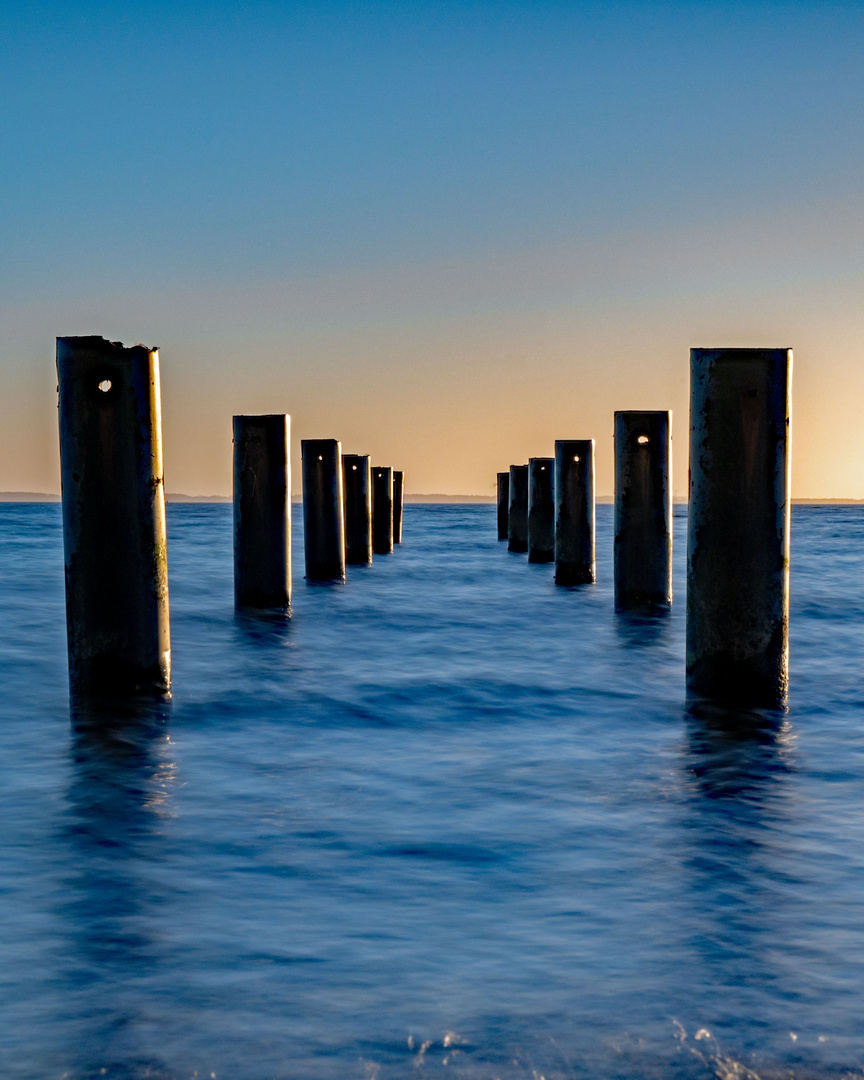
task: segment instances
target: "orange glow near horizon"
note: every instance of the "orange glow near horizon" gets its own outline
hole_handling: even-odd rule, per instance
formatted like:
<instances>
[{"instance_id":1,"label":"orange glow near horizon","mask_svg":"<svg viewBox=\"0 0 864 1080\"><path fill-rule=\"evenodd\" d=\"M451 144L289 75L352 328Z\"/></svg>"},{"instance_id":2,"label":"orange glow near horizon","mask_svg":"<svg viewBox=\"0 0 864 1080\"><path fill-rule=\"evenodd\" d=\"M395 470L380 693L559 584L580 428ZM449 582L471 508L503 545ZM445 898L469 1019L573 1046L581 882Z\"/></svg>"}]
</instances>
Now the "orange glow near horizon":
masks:
<instances>
[{"instance_id":1,"label":"orange glow near horizon","mask_svg":"<svg viewBox=\"0 0 864 1080\"><path fill-rule=\"evenodd\" d=\"M295 467L301 438L339 437L345 451L405 470L407 493L492 495L497 472L534 456L549 456L559 438L596 438L598 495L612 493L612 414L619 409L672 409L675 492L680 498L686 490L690 346L791 346L795 352L793 395L793 496L864 498L864 433L858 402L864 400L864 312L860 305L864 273L847 269L845 255L864 240L864 223L844 205L804 217L796 210L796 241L789 242L788 215L676 232L615 236L580 245L492 254L481 260L395 267L257 285L57 301L45 297L6 311L0 434L0 490L58 491L54 334L100 333L115 340L160 342L166 487L170 493L231 494L231 418L234 413L290 412ZM829 253L839 265L832 273L815 273Z\"/></svg>"}]
</instances>

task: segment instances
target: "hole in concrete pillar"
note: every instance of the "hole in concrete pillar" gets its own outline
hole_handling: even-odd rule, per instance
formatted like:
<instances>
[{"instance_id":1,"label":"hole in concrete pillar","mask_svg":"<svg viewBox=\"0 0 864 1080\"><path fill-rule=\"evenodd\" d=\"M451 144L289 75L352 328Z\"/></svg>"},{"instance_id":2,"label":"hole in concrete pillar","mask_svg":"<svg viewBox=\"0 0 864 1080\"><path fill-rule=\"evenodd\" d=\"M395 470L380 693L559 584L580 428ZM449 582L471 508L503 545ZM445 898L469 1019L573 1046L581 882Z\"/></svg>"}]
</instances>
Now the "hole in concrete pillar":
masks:
<instances>
[{"instance_id":1,"label":"hole in concrete pillar","mask_svg":"<svg viewBox=\"0 0 864 1080\"><path fill-rule=\"evenodd\" d=\"M644 435L640 435L637 440L639 444L644 445L650 441L648 436Z\"/></svg>"},{"instance_id":2,"label":"hole in concrete pillar","mask_svg":"<svg viewBox=\"0 0 864 1080\"><path fill-rule=\"evenodd\" d=\"M101 392L106 393L112 389L112 382L108 379L103 379L98 383L98 388Z\"/></svg>"}]
</instances>

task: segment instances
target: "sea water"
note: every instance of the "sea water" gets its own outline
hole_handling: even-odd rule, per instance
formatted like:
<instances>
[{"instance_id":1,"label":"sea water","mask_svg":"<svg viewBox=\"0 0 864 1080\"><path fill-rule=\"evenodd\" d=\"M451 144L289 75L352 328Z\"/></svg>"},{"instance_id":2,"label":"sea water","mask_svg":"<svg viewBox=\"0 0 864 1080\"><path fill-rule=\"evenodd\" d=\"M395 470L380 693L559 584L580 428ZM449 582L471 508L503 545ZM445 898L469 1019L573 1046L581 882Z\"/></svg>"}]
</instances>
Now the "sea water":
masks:
<instances>
[{"instance_id":1,"label":"sea water","mask_svg":"<svg viewBox=\"0 0 864 1080\"><path fill-rule=\"evenodd\" d=\"M0 1076L12 1078L364 1078L737 1078L862 1076L864 1057L864 510L805 506L793 510L790 708L787 713L746 716L687 710L683 682L685 517L675 511L675 605L667 618L623 618L612 612L610 506L598 508L598 585L556 589L550 567L531 565L497 541L494 506L407 506L403 544L369 568L352 568L345 586L312 586L303 581L302 520L295 509L294 606L291 621L237 618L233 610L230 506L171 505L168 515L174 693L171 709L116 721L101 736L70 724L66 675L60 507L5 504L0 512Z\"/></svg>"}]
</instances>

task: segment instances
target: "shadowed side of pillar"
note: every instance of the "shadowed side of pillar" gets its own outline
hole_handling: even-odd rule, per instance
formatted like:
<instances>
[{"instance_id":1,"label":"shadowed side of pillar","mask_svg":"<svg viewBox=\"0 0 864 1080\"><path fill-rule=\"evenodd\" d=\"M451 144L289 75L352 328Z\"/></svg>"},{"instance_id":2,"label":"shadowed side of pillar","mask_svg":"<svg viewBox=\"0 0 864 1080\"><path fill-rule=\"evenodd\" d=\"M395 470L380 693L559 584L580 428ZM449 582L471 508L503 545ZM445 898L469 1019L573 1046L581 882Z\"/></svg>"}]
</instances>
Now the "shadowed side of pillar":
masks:
<instances>
[{"instance_id":1,"label":"shadowed side of pillar","mask_svg":"<svg viewBox=\"0 0 864 1080\"><path fill-rule=\"evenodd\" d=\"M616 609L668 607L672 600L672 499L671 476L671 413L667 411L621 411L614 414L615 494L614 527L614 588Z\"/></svg>"},{"instance_id":2,"label":"shadowed side of pillar","mask_svg":"<svg viewBox=\"0 0 864 1080\"><path fill-rule=\"evenodd\" d=\"M345 581L345 540L341 452L340 441L333 439L301 441L306 580L310 582Z\"/></svg>"},{"instance_id":3,"label":"shadowed side of pillar","mask_svg":"<svg viewBox=\"0 0 864 1080\"><path fill-rule=\"evenodd\" d=\"M528 519L527 523L528 543L528 561L532 563L546 563L554 561L555 553L554 544L555 530L554 477L555 458L529 458Z\"/></svg>"},{"instance_id":4,"label":"shadowed side of pillar","mask_svg":"<svg viewBox=\"0 0 864 1080\"><path fill-rule=\"evenodd\" d=\"M131 348L95 336L57 338L59 418L69 674L73 698L149 695L166 696L170 693L171 666L158 350L139 345Z\"/></svg>"},{"instance_id":5,"label":"shadowed side of pillar","mask_svg":"<svg viewBox=\"0 0 864 1080\"><path fill-rule=\"evenodd\" d=\"M783 707L788 686L791 349L692 349L691 354L690 473L688 532L686 657L688 690L691 696L732 701L758 707Z\"/></svg>"},{"instance_id":6,"label":"shadowed side of pillar","mask_svg":"<svg viewBox=\"0 0 864 1080\"><path fill-rule=\"evenodd\" d=\"M393 490L392 494L393 506L393 539L394 545L402 542L402 529L404 494L404 471L393 471Z\"/></svg>"},{"instance_id":7,"label":"shadowed side of pillar","mask_svg":"<svg viewBox=\"0 0 864 1080\"><path fill-rule=\"evenodd\" d=\"M508 541L508 551L524 554L528 549L528 507L529 467L525 465L511 465L509 475Z\"/></svg>"},{"instance_id":8,"label":"shadowed side of pillar","mask_svg":"<svg viewBox=\"0 0 864 1080\"><path fill-rule=\"evenodd\" d=\"M594 481L594 439L584 440L558 440L555 444L555 582L563 587L595 582L595 504Z\"/></svg>"},{"instance_id":9,"label":"shadowed side of pillar","mask_svg":"<svg viewBox=\"0 0 864 1080\"><path fill-rule=\"evenodd\" d=\"M509 486L510 476L509 471L497 473L497 537L499 541L507 540L509 529Z\"/></svg>"},{"instance_id":10,"label":"shadowed side of pillar","mask_svg":"<svg viewBox=\"0 0 864 1080\"><path fill-rule=\"evenodd\" d=\"M291 595L291 530L289 436L290 418L285 414L251 416L234 416L233 421L234 460L233 465L234 566L235 605L241 608L289 610Z\"/></svg>"},{"instance_id":11,"label":"shadowed side of pillar","mask_svg":"<svg viewBox=\"0 0 864 1080\"><path fill-rule=\"evenodd\" d=\"M372 473L373 507L372 511L373 543L374 554L390 554L393 550L393 472L391 467L373 466Z\"/></svg>"},{"instance_id":12,"label":"shadowed side of pillar","mask_svg":"<svg viewBox=\"0 0 864 1080\"><path fill-rule=\"evenodd\" d=\"M372 515L371 460L369 455L350 455L342 454L346 563L350 565L367 565L372 563Z\"/></svg>"}]
</instances>

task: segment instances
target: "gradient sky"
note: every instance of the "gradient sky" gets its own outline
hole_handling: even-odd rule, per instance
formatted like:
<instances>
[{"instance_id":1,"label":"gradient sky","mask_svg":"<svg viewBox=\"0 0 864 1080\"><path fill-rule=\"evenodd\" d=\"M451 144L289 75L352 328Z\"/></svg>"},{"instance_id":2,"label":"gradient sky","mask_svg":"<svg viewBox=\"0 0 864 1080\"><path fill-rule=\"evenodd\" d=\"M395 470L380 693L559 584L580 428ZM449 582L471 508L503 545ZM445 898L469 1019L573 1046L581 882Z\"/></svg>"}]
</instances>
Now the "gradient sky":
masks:
<instances>
[{"instance_id":1,"label":"gradient sky","mask_svg":"<svg viewBox=\"0 0 864 1080\"><path fill-rule=\"evenodd\" d=\"M53 338L87 333L161 347L166 489L201 494L230 493L232 413L288 411L295 438L341 437L344 449L405 470L408 491L492 494L496 471L552 450L554 438L596 438L598 491L611 493L613 409L672 408L676 493L686 492L689 347L743 345L793 347L793 494L864 498L864 6L834 3L411 3L51 2L15 1L0 16L0 490L59 491Z\"/></svg>"}]
</instances>

